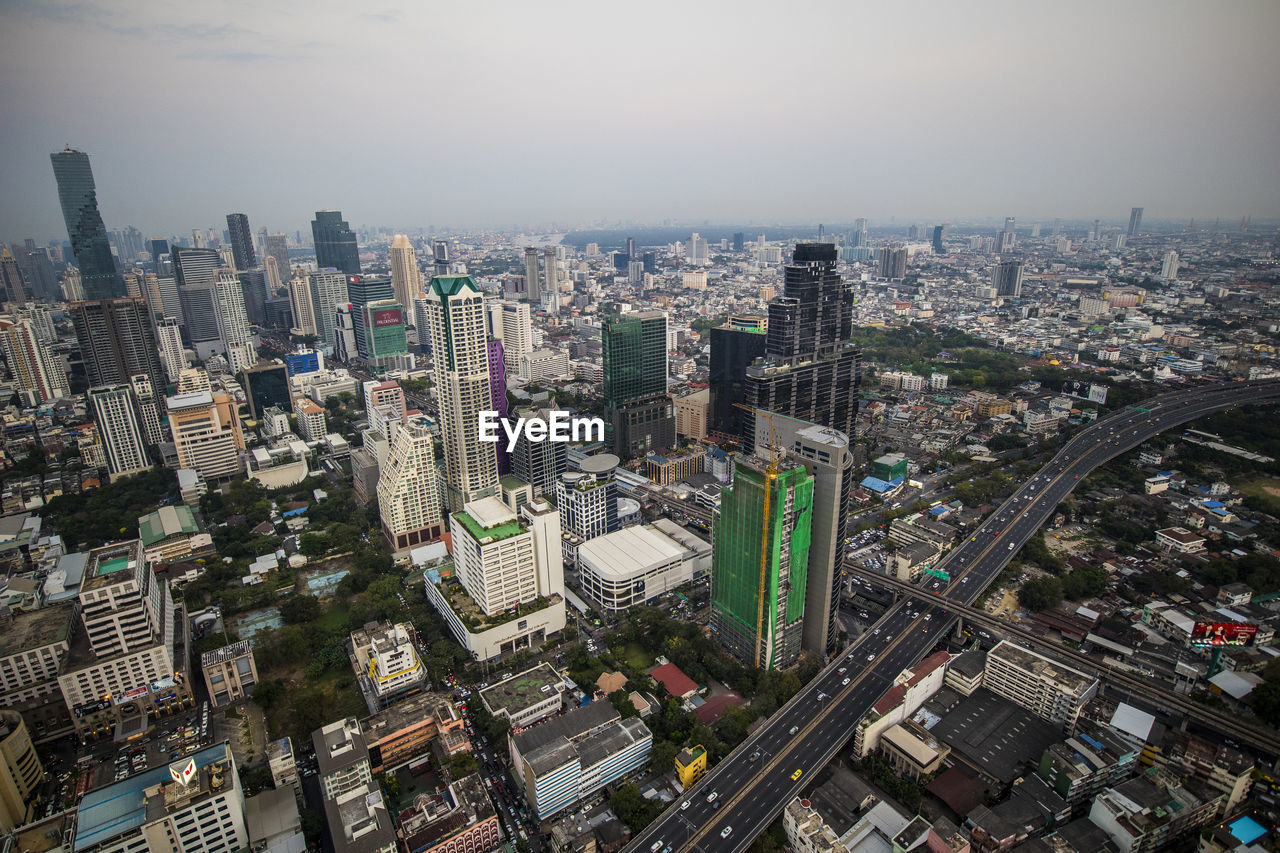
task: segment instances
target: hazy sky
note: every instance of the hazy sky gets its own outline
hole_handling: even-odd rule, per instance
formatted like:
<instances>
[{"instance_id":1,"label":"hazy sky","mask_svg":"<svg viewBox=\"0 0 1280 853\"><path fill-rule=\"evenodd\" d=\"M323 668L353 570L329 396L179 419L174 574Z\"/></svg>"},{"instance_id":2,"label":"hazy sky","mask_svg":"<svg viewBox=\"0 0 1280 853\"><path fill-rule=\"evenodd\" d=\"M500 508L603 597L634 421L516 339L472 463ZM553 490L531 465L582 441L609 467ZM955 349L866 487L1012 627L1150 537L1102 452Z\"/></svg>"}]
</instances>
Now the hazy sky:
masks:
<instances>
[{"instance_id":1,"label":"hazy sky","mask_svg":"<svg viewBox=\"0 0 1280 853\"><path fill-rule=\"evenodd\" d=\"M0 238L66 238L48 154L68 143L91 154L101 210L110 229L134 224L150 236L224 224L226 212L245 211L254 229L303 230L318 208L340 208L353 224L485 226L676 220L812 222L959 220L995 216L1125 219L1131 205L1144 205L1147 217L1280 217L1280 2L853 2L466 2L386 5L358 0L204 0L190 3L0 0L0 152Z\"/></svg>"}]
</instances>

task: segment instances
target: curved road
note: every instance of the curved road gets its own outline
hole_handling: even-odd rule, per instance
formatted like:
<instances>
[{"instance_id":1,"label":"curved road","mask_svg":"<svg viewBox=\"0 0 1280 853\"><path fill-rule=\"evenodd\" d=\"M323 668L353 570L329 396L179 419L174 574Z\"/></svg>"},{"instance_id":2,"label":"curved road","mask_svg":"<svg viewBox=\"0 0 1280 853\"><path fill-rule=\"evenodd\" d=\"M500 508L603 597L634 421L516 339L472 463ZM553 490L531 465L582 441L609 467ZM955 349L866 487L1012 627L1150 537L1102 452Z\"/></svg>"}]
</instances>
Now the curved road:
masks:
<instances>
[{"instance_id":1,"label":"curved road","mask_svg":"<svg viewBox=\"0 0 1280 853\"><path fill-rule=\"evenodd\" d=\"M625 853L672 853L697 847L700 853L740 853L762 832L820 768L846 743L860 720L904 668L914 665L945 631L955 615L944 616L927 604L901 602L889 610L876 625L842 653L746 741L629 843ZM1082 478L1098 466L1157 433L1209 413L1243 404L1280 402L1280 380L1260 380L1176 391L1116 412L1077 433L1032 479L1022 485L987 521L984 527L948 555L941 565L948 568L953 578L944 594L969 605Z\"/></svg>"}]
</instances>

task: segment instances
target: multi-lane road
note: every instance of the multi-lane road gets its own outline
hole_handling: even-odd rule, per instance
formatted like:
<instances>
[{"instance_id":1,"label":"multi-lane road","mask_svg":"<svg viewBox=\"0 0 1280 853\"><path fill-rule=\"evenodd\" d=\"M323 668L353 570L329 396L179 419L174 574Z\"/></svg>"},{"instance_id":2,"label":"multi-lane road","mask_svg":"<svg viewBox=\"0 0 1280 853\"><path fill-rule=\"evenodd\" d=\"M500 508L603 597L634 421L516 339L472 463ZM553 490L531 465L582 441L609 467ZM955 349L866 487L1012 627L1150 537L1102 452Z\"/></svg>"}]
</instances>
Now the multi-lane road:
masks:
<instances>
[{"instance_id":1,"label":"multi-lane road","mask_svg":"<svg viewBox=\"0 0 1280 853\"><path fill-rule=\"evenodd\" d=\"M943 635L955 617L927 603L899 602L739 747L630 842L626 853L669 853L696 848L702 853L740 853L764 830L806 783L848 740L860 720L903 669L915 664ZM1208 413L1250 403L1280 402L1280 380L1226 383L1173 392L1116 412L1077 433L1033 478L1022 485L977 532L967 537L941 564L953 578L942 594L969 605L1084 476L1107 460L1134 447L1152 435Z\"/></svg>"}]
</instances>

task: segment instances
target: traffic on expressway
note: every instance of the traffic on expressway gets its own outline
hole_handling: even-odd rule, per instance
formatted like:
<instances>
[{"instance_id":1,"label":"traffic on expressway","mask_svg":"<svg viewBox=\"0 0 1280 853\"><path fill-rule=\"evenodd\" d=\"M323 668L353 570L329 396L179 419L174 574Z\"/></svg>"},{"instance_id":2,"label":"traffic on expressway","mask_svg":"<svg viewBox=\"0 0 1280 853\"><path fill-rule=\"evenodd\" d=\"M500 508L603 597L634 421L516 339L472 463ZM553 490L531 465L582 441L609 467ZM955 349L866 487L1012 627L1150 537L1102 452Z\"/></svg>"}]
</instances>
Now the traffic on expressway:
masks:
<instances>
[{"instance_id":1,"label":"traffic on expressway","mask_svg":"<svg viewBox=\"0 0 1280 853\"><path fill-rule=\"evenodd\" d=\"M696 848L703 853L735 853L746 849L808 782L848 741L858 723L904 668L914 665L944 635L956 617L936 606L907 599L897 603L868 631L844 651L745 742L678 799L627 846L627 853L672 853ZM1100 465L1162 431L1215 411L1240 405L1280 403L1280 380L1259 380L1170 392L1115 412L1077 433L1035 476L1026 482L975 532L970 534L940 565L953 578L940 593L968 605L974 600L1084 476Z\"/></svg>"}]
</instances>

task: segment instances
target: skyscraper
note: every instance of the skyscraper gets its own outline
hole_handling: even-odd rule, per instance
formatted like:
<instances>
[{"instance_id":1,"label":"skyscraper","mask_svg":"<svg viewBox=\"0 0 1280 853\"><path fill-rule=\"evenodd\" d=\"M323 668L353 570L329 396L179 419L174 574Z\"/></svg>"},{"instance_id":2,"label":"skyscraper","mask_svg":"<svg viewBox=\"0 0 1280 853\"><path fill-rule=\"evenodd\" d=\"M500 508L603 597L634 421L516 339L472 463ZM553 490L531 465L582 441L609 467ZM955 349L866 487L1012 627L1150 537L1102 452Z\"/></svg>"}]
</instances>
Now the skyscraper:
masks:
<instances>
[{"instance_id":1,"label":"skyscraper","mask_svg":"<svg viewBox=\"0 0 1280 853\"><path fill-rule=\"evenodd\" d=\"M449 242L446 240L435 240L433 243L433 261L434 275L448 275L450 262L449 249Z\"/></svg>"},{"instance_id":2,"label":"skyscraper","mask_svg":"<svg viewBox=\"0 0 1280 853\"><path fill-rule=\"evenodd\" d=\"M385 463L380 470L377 488L378 506L384 534L392 551L403 551L440 538L444 529L437 491L434 445L429 424L423 416L417 415L402 422L390 421L390 449Z\"/></svg>"},{"instance_id":3,"label":"skyscraper","mask_svg":"<svg viewBox=\"0 0 1280 853\"><path fill-rule=\"evenodd\" d=\"M404 355L408 352L406 329L406 314L403 306L392 300L379 300L364 304L357 319L368 351L361 354L373 364L383 364L381 360Z\"/></svg>"},{"instance_id":4,"label":"skyscraper","mask_svg":"<svg viewBox=\"0 0 1280 853\"><path fill-rule=\"evenodd\" d=\"M128 385L135 374L146 374L154 389L165 388L165 376L160 360L154 330L145 301L121 297L120 299L75 302L70 305L69 311L76 334L90 387L105 385Z\"/></svg>"},{"instance_id":5,"label":"skyscraper","mask_svg":"<svg viewBox=\"0 0 1280 853\"><path fill-rule=\"evenodd\" d=\"M513 475L533 487L533 493L539 496L554 492L555 482L567 467L567 449L565 443L550 441L530 441L526 432L522 432L518 438L515 446L511 453L511 470ZM549 410L519 413L528 422L536 420L549 425Z\"/></svg>"},{"instance_id":6,"label":"skyscraper","mask_svg":"<svg viewBox=\"0 0 1280 853\"><path fill-rule=\"evenodd\" d=\"M908 267L909 256L907 247L887 247L879 249L878 262L878 269L879 277L886 280L899 280L904 278Z\"/></svg>"},{"instance_id":7,"label":"skyscraper","mask_svg":"<svg viewBox=\"0 0 1280 853\"><path fill-rule=\"evenodd\" d=\"M51 156L62 211L76 264L79 268L84 296L88 299L105 299L125 296L124 283L116 269L104 223L98 208L95 185L88 154L68 148Z\"/></svg>"},{"instance_id":8,"label":"skyscraper","mask_svg":"<svg viewBox=\"0 0 1280 853\"><path fill-rule=\"evenodd\" d=\"M179 394L167 399L167 410L179 465L195 471L200 478L217 480L243 475L244 467L240 454L245 448L235 401L224 391L214 391L202 389Z\"/></svg>"},{"instance_id":9,"label":"skyscraper","mask_svg":"<svg viewBox=\"0 0 1280 853\"><path fill-rule=\"evenodd\" d=\"M342 216L341 211L331 210L316 211L312 226L317 266L321 270L329 268L337 269L349 275L358 275L361 271L356 236Z\"/></svg>"},{"instance_id":10,"label":"skyscraper","mask_svg":"<svg viewBox=\"0 0 1280 853\"><path fill-rule=\"evenodd\" d=\"M406 235L395 235L392 242L389 253L392 285L395 299L403 306L411 306L414 299L422 288L421 277L417 262L415 250Z\"/></svg>"},{"instance_id":11,"label":"skyscraper","mask_svg":"<svg viewBox=\"0 0 1280 853\"><path fill-rule=\"evenodd\" d=\"M182 345L179 321L175 318L169 317L163 317L156 322L156 331L161 362L169 382L176 382L180 373L187 367Z\"/></svg>"},{"instance_id":12,"label":"skyscraper","mask_svg":"<svg viewBox=\"0 0 1280 853\"><path fill-rule=\"evenodd\" d=\"M737 459L733 486L722 493L721 515L715 526L712 565L710 629L727 651L746 664L767 670L790 667L801 651L811 531L814 480L802 464L784 459L775 464L754 455Z\"/></svg>"},{"instance_id":13,"label":"skyscraper","mask_svg":"<svg viewBox=\"0 0 1280 853\"><path fill-rule=\"evenodd\" d=\"M0 284L4 288L0 294L0 301L15 305L26 305L26 285L20 268L12 252L6 247L0 253Z\"/></svg>"},{"instance_id":14,"label":"skyscraper","mask_svg":"<svg viewBox=\"0 0 1280 853\"><path fill-rule=\"evenodd\" d=\"M1020 298L1021 290L1023 274L1023 262L1016 260L1003 260L995 267L992 274L992 285L996 292L997 297Z\"/></svg>"},{"instance_id":15,"label":"skyscraper","mask_svg":"<svg viewBox=\"0 0 1280 853\"><path fill-rule=\"evenodd\" d=\"M171 253L187 340L201 361L223 350L217 322L215 287L220 260L216 251L212 249L177 247Z\"/></svg>"},{"instance_id":16,"label":"skyscraper","mask_svg":"<svg viewBox=\"0 0 1280 853\"><path fill-rule=\"evenodd\" d=\"M744 413L734 405L746 401L745 376L747 367L765 354L766 324L762 317L758 326L748 327L728 323L710 330L710 344L711 348L709 381L711 392L711 401L709 431L736 440L742 436L741 420Z\"/></svg>"},{"instance_id":17,"label":"skyscraper","mask_svg":"<svg viewBox=\"0 0 1280 853\"><path fill-rule=\"evenodd\" d=\"M536 247L526 247L524 251L525 281L525 299L535 305L540 304L541 285L539 280L538 251Z\"/></svg>"},{"instance_id":18,"label":"skyscraper","mask_svg":"<svg viewBox=\"0 0 1280 853\"><path fill-rule=\"evenodd\" d=\"M944 225L935 225L932 231L932 247L935 254L939 255L944 254L944 247L943 243Z\"/></svg>"},{"instance_id":19,"label":"skyscraper","mask_svg":"<svg viewBox=\"0 0 1280 853\"><path fill-rule=\"evenodd\" d=\"M20 386L26 403L32 405L70 396L66 373L61 358L53 354L31 320L0 318L0 339L10 373Z\"/></svg>"},{"instance_id":20,"label":"skyscraper","mask_svg":"<svg viewBox=\"0 0 1280 853\"><path fill-rule=\"evenodd\" d=\"M308 278L312 315L316 335L330 347L336 347L337 340L335 332L335 314L338 305L349 304L347 288L348 276L344 273L331 269L309 274Z\"/></svg>"},{"instance_id":21,"label":"skyscraper","mask_svg":"<svg viewBox=\"0 0 1280 853\"><path fill-rule=\"evenodd\" d=\"M1131 238L1137 235L1140 231L1144 208L1140 207L1132 207L1127 232L1127 236Z\"/></svg>"},{"instance_id":22,"label":"skyscraper","mask_svg":"<svg viewBox=\"0 0 1280 853\"><path fill-rule=\"evenodd\" d=\"M745 370L745 404L836 429L847 435L854 434L859 379L857 347L849 342L852 329L853 291L836 271L836 249L833 244L801 243L796 246L792 263L785 268L784 292L769 303L769 318L764 357ZM754 416L744 411L741 418L743 440L752 441L754 437Z\"/></svg>"},{"instance_id":23,"label":"skyscraper","mask_svg":"<svg viewBox=\"0 0 1280 853\"><path fill-rule=\"evenodd\" d=\"M651 450L675 446L675 428L672 404L666 390L668 368L666 339L667 317L660 310L613 315L606 318L602 328L603 384L608 422L611 428L614 452L625 458L640 456Z\"/></svg>"},{"instance_id":24,"label":"skyscraper","mask_svg":"<svg viewBox=\"0 0 1280 853\"><path fill-rule=\"evenodd\" d=\"M287 246L286 236L282 234L268 234L264 239L264 246L263 253L266 257L275 258L279 275L282 281L287 282L293 278L292 269Z\"/></svg>"},{"instance_id":25,"label":"skyscraper","mask_svg":"<svg viewBox=\"0 0 1280 853\"><path fill-rule=\"evenodd\" d=\"M1177 279L1180 263L1179 254L1175 251L1171 250L1164 255L1162 263L1161 273L1160 277L1166 281L1173 281Z\"/></svg>"},{"instance_id":26,"label":"skyscraper","mask_svg":"<svg viewBox=\"0 0 1280 853\"><path fill-rule=\"evenodd\" d=\"M158 275L162 275L161 262L162 257L170 253L169 243L165 238L155 237L147 239L147 250L151 256L152 271Z\"/></svg>"},{"instance_id":27,"label":"skyscraper","mask_svg":"<svg viewBox=\"0 0 1280 853\"><path fill-rule=\"evenodd\" d=\"M508 371L518 370L520 356L533 351L532 331L530 307L527 303L504 302L501 306L501 326L497 331L503 343L504 365Z\"/></svg>"},{"instance_id":28,"label":"skyscraper","mask_svg":"<svg viewBox=\"0 0 1280 853\"><path fill-rule=\"evenodd\" d=\"M152 465L144 445L142 427L136 399L130 384L109 384L91 388L88 393L89 406L101 439L111 477L128 476L148 469Z\"/></svg>"},{"instance_id":29,"label":"skyscraper","mask_svg":"<svg viewBox=\"0 0 1280 853\"><path fill-rule=\"evenodd\" d=\"M425 306L433 355L446 474L446 496L449 509L455 512L471 501L496 494L498 485L495 444L477 441L480 412L489 410L492 396L485 321L484 298L470 276L435 276L426 292Z\"/></svg>"},{"instance_id":30,"label":"skyscraper","mask_svg":"<svg viewBox=\"0 0 1280 853\"><path fill-rule=\"evenodd\" d=\"M544 268L544 276L542 290L554 297L558 290L558 269L557 252L555 247L548 246L544 248L543 254ZM538 306L542 300L540 294L537 302L531 298L531 302Z\"/></svg>"},{"instance_id":31,"label":"skyscraper","mask_svg":"<svg viewBox=\"0 0 1280 853\"><path fill-rule=\"evenodd\" d=\"M248 322L260 326L269 326L266 309L266 303L268 296L268 291L265 271L261 267L236 273L242 292L242 298Z\"/></svg>"},{"instance_id":32,"label":"skyscraper","mask_svg":"<svg viewBox=\"0 0 1280 853\"><path fill-rule=\"evenodd\" d=\"M348 300L352 307L352 314L354 325L356 352L363 358L370 358L370 343L364 320L364 312L365 306L375 302L396 301L392 277L382 275L350 275L347 280L347 292ZM401 306L409 303L400 302Z\"/></svg>"},{"instance_id":33,"label":"skyscraper","mask_svg":"<svg viewBox=\"0 0 1280 853\"><path fill-rule=\"evenodd\" d=\"M491 396L490 409L496 412L499 420L506 420L508 413L508 403L505 376L504 344L502 340L491 339L487 342ZM501 477L511 473L511 460L504 441L495 444L498 476Z\"/></svg>"},{"instance_id":34,"label":"skyscraper","mask_svg":"<svg viewBox=\"0 0 1280 853\"><path fill-rule=\"evenodd\" d=\"M699 233L695 232L691 236L690 240L686 253L686 259L689 264L695 266L701 266L706 265L709 261L708 245L706 239L701 237Z\"/></svg>"},{"instance_id":35,"label":"skyscraper","mask_svg":"<svg viewBox=\"0 0 1280 853\"><path fill-rule=\"evenodd\" d=\"M219 271L215 287L217 319L219 333L227 359L233 373L237 373L255 364L257 360L245 308L243 291L240 279L235 272L224 269Z\"/></svg>"},{"instance_id":36,"label":"skyscraper","mask_svg":"<svg viewBox=\"0 0 1280 853\"><path fill-rule=\"evenodd\" d=\"M855 220L854 229L851 235L851 245L854 247L864 247L868 246L868 221L864 218L859 218Z\"/></svg>"},{"instance_id":37,"label":"skyscraper","mask_svg":"<svg viewBox=\"0 0 1280 853\"><path fill-rule=\"evenodd\" d=\"M226 216L228 229L236 270L241 272L256 268L257 262L252 233L247 216L242 213L231 213Z\"/></svg>"},{"instance_id":38,"label":"skyscraper","mask_svg":"<svg viewBox=\"0 0 1280 853\"><path fill-rule=\"evenodd\" d=\"M293 323L290 333L301 336L318 336L311 296L309 277L299 276L289 280L288 286L290 305Z\"/></svg>"}]
</instances>

